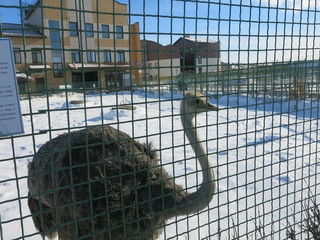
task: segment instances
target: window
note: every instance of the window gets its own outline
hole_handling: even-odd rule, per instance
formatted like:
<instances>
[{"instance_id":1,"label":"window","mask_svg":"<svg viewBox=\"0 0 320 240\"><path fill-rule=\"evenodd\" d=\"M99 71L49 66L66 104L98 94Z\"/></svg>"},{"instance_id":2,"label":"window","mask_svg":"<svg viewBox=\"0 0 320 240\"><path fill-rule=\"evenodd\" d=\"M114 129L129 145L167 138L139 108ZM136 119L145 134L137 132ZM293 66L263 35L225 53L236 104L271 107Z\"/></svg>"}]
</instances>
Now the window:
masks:
<instances>
[{"instance_id":1,"label":"window","mask_svg":"<svg viewBox=\"0 0 320 240\"><path fill-rule=\"evenodd\" d=\"M50 36L51 45L52 51L52 62L55 63L62 63L61 42L59 26L59 21L51 20L49 20Z\"/></svg>"},{"instance_id":2,"label":"window","mask_svg":"<svg viewBox=\"0 0 320 240\"><path fill-rule=\"evenodd\" d=\"M78 24L75 22L69 22L70 36L73 37L78 36Z\"/></svg>"},{"instance_id":3,"label":"window","mask_svg":"<svg viewBox=\"0 0 320 240\"><path fill-rule=\"evenodd\" d=\"M32 50L32 63L42 63L42 55L41 50Z\"/></svg>"},{"instance_id":4,"label":"window","mask_svg":"<svg viewBox=\"0 0 320 240\"><path fill-rule=\"evenodd\" d=\"M102 37L105 38L110 38L110 36L109 25L102 25Z\"/></svg>"},{"instance_id":5,"label":"window","mask_svg":"<svg viewBox=\"0 0 320 240\"><path fill-rule=\"evenodd\" d=\"M73 51L71 52L72 58L72 62L76 63L80 63L81 61L81 56L79 51Z\"/></svg>"},{"instance_id":6,"label":"window","mask_svg":"<svg viewBox=\"0 0 320 240\"><path fill-rule=\"evenodd\" d=\"M94 25L90 23L86 23L85 26L86 33L86 37L94 37L93 26Z\"/></svg>"},{"instance_id":7,"label":"window","mask_svg":"<svg viewBox=\"0 0 320 240\"><path fill-rule=\"evenodd\" d=\"M124 39L123 28L123 26L116 26L116 39Z\"/></svg>"},{"instance_id":8,"label":"window","mask_svg":"<svg viewBox=\"0 0 320 240\"><path fill-rule=\"evenodd\" d=\"M61 51L56 50L52 50L52 62L55 63L61 63L62 61L62 55Z\"/></svg>"},{"instance_id":9,"label":"window","mask_svg":"<svg viewBox=\"0 0 320 240\"><path fill-rule=\"evenodd\" d=\"M117 51L117 62L120 63L125 63L125 52L123 51Z\"/></svg>"},{"instance_id":10,"label":"window","mask_svg":"<svg viewBox=\"0 0 320 240\"><path fill-rule=\"evenodd\" d=\"M22 63L21 56L20 48L14 48L13 50L15 62L17 64Z\"/></svg>"},{"instance_id":11,"label":"window","mask_svg":"<svg viewBox=\"0 0 320 240\"><path fill-rule=\"evenodd\" d=\"M202 64L202 57L200 56L198 56L198 64Z\"/></svg>"},{"instance_id":12,"label":"window","mask_svg":"<svg viewBox=\"0 0 320 240\"><path fill-rule=\"evenodd\" d=\"M51 20L49 20L50 36L51 43L55 42L59 42L60 44L60 34L59 25L59 21ZM59 44L59 47L55 47L55 48L59 48L60 46Z\"/></svg>"},{"instance_id":13,"label":"window","mask_svg":"<svg viewBox=\"0 0 320 240\"><path fill-rule=\"evenodd\" d=\"M63 77L63 70L62 63L53 63L54 75L55 78L58 78Z\"/></svg>"},{"instance_id":14,"label":"window","mask_svg":"<svg viewBox=\"0 0 320 240\"><path fill-rule=\"evenodd\" d=\"M111 51L110 50L106 50L105 52L104 50L104 62L108 62L106 63L111 62L112 62L111 59Z\"/></svg>"},{"instance_id":15,"label":"window","mask_svg":"<svg viewBox=\"0 0 320 240\"><path fill-rule=\"evenodd\" d=\"M96 62L96 55L95 51L88 51L87 54L87 62L90 63Z\"/></svg>"}]
</instances>

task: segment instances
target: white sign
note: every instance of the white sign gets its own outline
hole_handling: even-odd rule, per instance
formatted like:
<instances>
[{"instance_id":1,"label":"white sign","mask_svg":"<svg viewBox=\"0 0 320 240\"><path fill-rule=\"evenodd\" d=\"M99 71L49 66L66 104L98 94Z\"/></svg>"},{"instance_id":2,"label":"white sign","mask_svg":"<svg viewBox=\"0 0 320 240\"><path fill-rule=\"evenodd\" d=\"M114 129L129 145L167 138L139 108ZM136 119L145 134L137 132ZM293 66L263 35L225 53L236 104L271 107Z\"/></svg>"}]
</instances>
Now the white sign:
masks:
<instances>
[{"instance_id":1,"label":"white sign","mask_svg":"<svg viewBox=\"0 0 320 240\"><path fill-rule=\"evenodd\" d=\"M0 102L0 137L17 134L20 134L24 132L20 105L19 98L15 67L12 48L11 40L9 39L0 38Z\"/></svg>"}]
</instances>

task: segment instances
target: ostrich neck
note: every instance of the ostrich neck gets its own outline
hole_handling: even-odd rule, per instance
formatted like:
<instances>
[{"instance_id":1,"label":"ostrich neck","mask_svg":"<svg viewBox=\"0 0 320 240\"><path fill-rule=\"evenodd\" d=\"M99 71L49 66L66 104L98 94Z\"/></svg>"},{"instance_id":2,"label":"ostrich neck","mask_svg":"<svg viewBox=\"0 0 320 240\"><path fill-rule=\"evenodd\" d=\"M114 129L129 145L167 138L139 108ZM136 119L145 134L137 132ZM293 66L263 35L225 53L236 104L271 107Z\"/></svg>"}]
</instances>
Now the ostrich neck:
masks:
<instances>
[{"instance_id":1,"label":"ostrich neck","mask_svg":"<svg viewBox=\"0 0 320 240\"><path fill-rule=\"evenodd\" d=\"M212 167L208 159L206 151L203 147L198 136L195 126L194 121L194 115L189 114L185 114L181 111L181 119L184 131L195 153L196 157L200 164L203 176L203 180L197 191L186 195L182 200L178 202L176 210L175 215L183 215L195 213L207 207L212 199L216 186L215 179L215 175Z\"/></svg>"}]
</instances>

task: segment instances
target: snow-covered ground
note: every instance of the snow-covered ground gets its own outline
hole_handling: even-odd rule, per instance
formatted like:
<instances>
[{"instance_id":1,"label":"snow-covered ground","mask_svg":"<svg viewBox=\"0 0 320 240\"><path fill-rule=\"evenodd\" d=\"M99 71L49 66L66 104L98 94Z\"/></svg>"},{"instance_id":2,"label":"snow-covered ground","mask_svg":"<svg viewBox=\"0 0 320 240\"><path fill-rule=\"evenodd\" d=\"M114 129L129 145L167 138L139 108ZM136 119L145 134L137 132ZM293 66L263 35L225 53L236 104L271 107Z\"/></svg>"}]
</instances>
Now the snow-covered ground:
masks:
<instances>
[{"instance_id":1,"label":"snow-covered ground","mask_svg":"<svg viewBox=\"0 0 320 240\"><path fill-rule=\"evenodd\" d=\"M214 112L199 114L196 120L202 140L207 140L206 144L210 159L217 167L218 177L218 190L209 207L196 215L171 219L160 239L220 239L230 239L237 232L241 239L258 239L259 235L255 230L262 222L267 235L273 233L268 239L285 239L288 219L291 223L298 222L303 218L302 207L307 200L309 188L314 195L320 193L316 186L320 181L320 173L318 133L319 103L311 100L301 101L264 97L252 98L245 96L232 95L209 99L213 103L218 104L221 109L218 113ZM195 186L201 183L202 177L190 146L182 146L185 140L179 116L179 106L181 95L168 93L159 95L151 92L122 92L110 94L90 94L85 96L79 93L57 94L47 97L40 97L21 101L24 117L25 135L17 138L0 140L0 207L2 234L5 240L26 237L23 239L42 239L35 231L27 204L27 165L36 151L49 139L68 131L68 127L78 129L93 125L109 124L127 133L141 142L152 141L157 149L163 149L158 152L167 171L176 176L176 182L187 187L190 192L195 191ZM114 104L132 104L137 108L133 111L125 110L111 110ZM84 104L77 105L67 104L72 100L85 100Z\"/></svg>"}]
</instances>

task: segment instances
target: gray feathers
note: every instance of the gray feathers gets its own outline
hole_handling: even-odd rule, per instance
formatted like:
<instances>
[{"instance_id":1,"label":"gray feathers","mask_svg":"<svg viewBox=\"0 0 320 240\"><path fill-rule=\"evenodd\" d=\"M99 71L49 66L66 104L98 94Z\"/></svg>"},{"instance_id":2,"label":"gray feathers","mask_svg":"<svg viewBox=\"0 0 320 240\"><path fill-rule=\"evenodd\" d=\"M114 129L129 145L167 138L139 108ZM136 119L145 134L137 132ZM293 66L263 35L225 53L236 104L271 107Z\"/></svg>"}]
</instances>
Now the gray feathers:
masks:
<instances>
[{"instance_id":1,"label":"gray feathers","mask_svg":"<svg viewBox=\"0 0 320 240\"><path fill-rule=\"evenodd\" d=\"M53 236L56 231L62 240L78 239L87 235L87 239L137 239L142 233L143 239L151 239L158 236L166 219L166 210L174 207L185 194L181 187L174 185L172 178L159 166L155 151L151 145L143 145L133 140L126 134L111 127L97 127L61 135L42 146L29 165L29 177L28 184L30 193L29 200L29 206L32 213L36 214L33 218L36 226L44 236ZM46 214L38 215L41 210L45 210Z\"/></svg>"}]
</instances>

